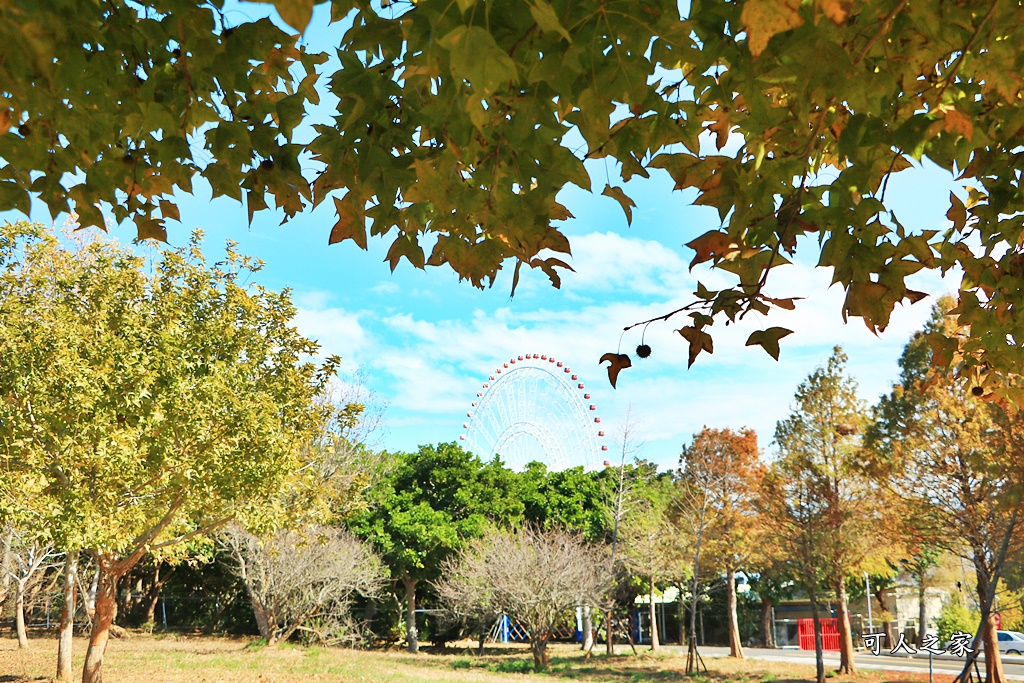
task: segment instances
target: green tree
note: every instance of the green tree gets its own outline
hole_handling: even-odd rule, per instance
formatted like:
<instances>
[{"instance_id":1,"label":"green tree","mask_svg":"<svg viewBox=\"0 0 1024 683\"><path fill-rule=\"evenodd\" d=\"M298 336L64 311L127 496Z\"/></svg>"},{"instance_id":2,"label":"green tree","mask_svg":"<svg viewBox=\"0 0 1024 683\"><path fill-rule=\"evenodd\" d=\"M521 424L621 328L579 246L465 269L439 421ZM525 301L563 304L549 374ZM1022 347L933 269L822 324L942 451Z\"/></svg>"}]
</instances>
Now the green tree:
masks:
<instances>
[{"instance_id":1,"label":"green tree","mask_svg":"<svg viewBox=\"0 0 1024 683\"><path fill-rule=\"evenodd\" d=\"M940 642L947 642L955 632L975 633L979 630L980 616L978 612L970 610L965 606L962 597L956 593L951 599L944 604L936 623Z\"/></svg>"},{"instance_id":2,"label":"green tree","mask_svg":"<svg viewBox=\"0 0 1024 683\"><path fill-rule=\"evenodd\" d=\"M318 350L317 344L301 336L291 324L295 311L287 291L279 294L245 282L260 265L228 246L226 259L210 267L202 258L198 231L186 248L163 251L148 274L142 259L114 243L97 239L75 252L39 226L6 224L0 231L0 349L6 361L0 369L0 427L3 503L44 523L64 551L89 550L99 570L93 627L83 674L84 683L100 681L103 656L114 614L118 580L147 554L196 537L238 516L253 524L276 517L278 492L300 464L298 452L325 417L316 399L335 370L336 357L319 366L307 359Z\"/></svg>"},{"instance_id":3,"label":"green tree","mask_svg":"<svg viewBox=\"0 0 1024 683\"><path fill-rule=\"evenodd\" d=\"M373 543L391 572L391 577L401 584L405 598L407 643L410 652L417 652L419 642L416 618L417 586L437 581L444 560L456 553L468 539L480 537L492 522L503 523L522 517L523 505L516 495L515 475L496 458L486 463L453 442L420 447L416 453L393 453L392 470L380 484L368 492L369 510L353 517L350 523L354 532Z\"/></svg>"},{"instance_id":4,"label":"green tree","mask_svg":"<svg viewBox=\"0 0 1024 683\"><path fill-rule=\"evenodd\" d=\"M684 560L671 515L673 486L671 479L665 478L645 488L646 495L634 504L627 515L621 521L618 532L618 544L621 548L622 562L625 566L647 584L651 630L651 650L660 650L655 598L658 586L669 580L680 576Z\"/></svg>"},{"instance_id":5,"label":"green tree","mask_svg":"<svg viewBox=\"0 0 1024 683\"><path fill-rule=\"evenodd\" d=\"M110 205L117 219L134 218L141 237L164 237L164 221L178 218L173 189L190 192L201 174L218 194L246 200L249 214L264 209L268 193L287 217L332 198L337 217L329 242L350 239L365 249L368 235L390 235L389 264L448 265L477 287L492 281L506 262L543 269L556 284L571 245L556 225L571 215L555 198L568 185L593 188L583 161L610 158L623 181L666 170L678 189L696 192L696 204L716 208L724 226L691 240L695 263L709 262L734 275L736 283L715 292L699 285L692 303L668 314L690 313L683 331L693 357L714 347L708 329L717 320L795 306L795 297L766 294L770 271L799 249L814 249L846 291L843 315L861 317L872 330L884 329L897 302L919 300L905 278L923 269L965 271L957 309L967 336L935 338L936 363L954 368L983 394L1024 403L1022 389L1005 384L1005 375L1024 368L1011 340L1024 337L1024 321L1010 313L1022 304L1022 194L1018 174L1024 26L1018 4L968 0L953 7L896 0L710 0L681 6L667 0L557 0L370 3L364 0L330 0L330 19L348 22L327 87L339 101L332 123L318 123L307 145L294 142L293 133L319 99L316 68L327 56L305 53L296 38L269 21L224 16L222 0L112 0L106 3L6 1L0 7L0 40L11 49L0 68L0 208L27 212L34 197L55 212L73 207L86 224L102 224L97 204ZM960 189L950 197L951 231L907 231L893 212L887 181L926 159L956 176ZM268 0L295 31L307 30L319 0ZM775 356L786 329L773 326L747 339ZM633 202L611 178L600 193L620 203L630 221Z\"/></svg>"},{"instance_id":6,"label":"green tree","mask_svg":"<svg viewBox=\"0 0 1024 683\"><path fill-rule=\"evenodd\" d=\"M532 462L517 476L520 496L524 506L524 520L545 528L558 528L582 533L587 540L602 542L609 536L610 532L605 505L612 496L612 489L617 482L618 470L585 471L581 466L558 471L549 471L544 463ZM627 477L635 470L638 475L650 475L650 464L626 465Z\"/></svg>"}]
</instances>

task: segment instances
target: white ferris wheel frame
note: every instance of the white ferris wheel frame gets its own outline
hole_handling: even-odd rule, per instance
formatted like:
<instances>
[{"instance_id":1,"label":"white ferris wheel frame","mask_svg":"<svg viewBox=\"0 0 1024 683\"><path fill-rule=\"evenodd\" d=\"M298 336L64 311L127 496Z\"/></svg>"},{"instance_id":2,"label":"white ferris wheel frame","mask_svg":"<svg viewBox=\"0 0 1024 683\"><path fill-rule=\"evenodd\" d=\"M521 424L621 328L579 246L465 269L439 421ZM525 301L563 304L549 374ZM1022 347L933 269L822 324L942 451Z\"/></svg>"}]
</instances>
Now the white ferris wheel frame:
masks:
<instances>
[{"instance_id":1,"label":"white ferris wheel frame","mask_svg":"<svg viewBox=\"0 0 1024 683\"><path fill-rule=\"evenodd\" d=\"M609 448L599 443L604 434L599 427L601 419L596 413L596 404L584 402L590 397L578 375L562 362L545 354L531 353L512 358L494 371L483 385L467 414L469 421L462 425L467 430L460 438L469 449L486 459L498 453L512 469L522 469L527 464L524 445L530 439L539 443L544 458L531 457L530 460L541 460L553 471L579 466L591 471L601 466L601 453ZM538 386L541 381L557 401L556 405L539 405Z\"/></svg>"}]
</instances>

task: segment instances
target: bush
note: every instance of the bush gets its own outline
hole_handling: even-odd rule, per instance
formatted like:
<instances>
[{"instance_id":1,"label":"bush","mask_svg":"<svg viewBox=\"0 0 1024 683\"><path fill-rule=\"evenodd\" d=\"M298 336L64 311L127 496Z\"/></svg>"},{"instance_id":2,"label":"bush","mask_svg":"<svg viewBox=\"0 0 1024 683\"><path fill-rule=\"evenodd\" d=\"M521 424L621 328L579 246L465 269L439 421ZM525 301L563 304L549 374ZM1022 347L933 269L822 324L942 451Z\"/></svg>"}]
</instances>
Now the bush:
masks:
<instances>
[{"instance_id":1,"label":"bush","mask_svg":"<svg viewBox=\"0 0 1024 683\"><path fill-rule=\"evenodd\" d=\"M976 633L980 622L980 614L967 608L959 596L955 596L945 604L936 622L940 643L947 643L952 635L958 631L962 631L972 634Z\"/></svg>"},{"instance_id":2,"label":"bush","mask_svg":"<svg viewBox=\"0 0 1024 683\"><path fill-rule=\"evenodd\" d=\"M533 673L535 669L533 661L520 659L502 661L496 664L488 665L488 670L500 673L522 673L524 674Z\"/></svg>"}]
</instances>

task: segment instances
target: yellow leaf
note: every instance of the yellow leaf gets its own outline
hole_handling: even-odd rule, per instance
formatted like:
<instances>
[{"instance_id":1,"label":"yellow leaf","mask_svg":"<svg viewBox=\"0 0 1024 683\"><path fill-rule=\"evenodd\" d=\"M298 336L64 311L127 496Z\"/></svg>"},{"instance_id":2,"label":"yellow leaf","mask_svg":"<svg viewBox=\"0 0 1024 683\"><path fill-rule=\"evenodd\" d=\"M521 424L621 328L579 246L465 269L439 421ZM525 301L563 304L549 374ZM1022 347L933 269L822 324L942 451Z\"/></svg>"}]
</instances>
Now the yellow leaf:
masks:
<instances>
[{"instance_id":1,"label":"yellow leaf","mask_svg":"<svg viewBox=\"0 0 1024 683\"><path fill-rule=\"evenodd\" d=\"M748 45L751 52L755 57L763 53L772 37L802 25L804 21L799 12L800 6L800 0L746 0L741 13L741 20L748 35Z\"/></svg>"}]
</instances>

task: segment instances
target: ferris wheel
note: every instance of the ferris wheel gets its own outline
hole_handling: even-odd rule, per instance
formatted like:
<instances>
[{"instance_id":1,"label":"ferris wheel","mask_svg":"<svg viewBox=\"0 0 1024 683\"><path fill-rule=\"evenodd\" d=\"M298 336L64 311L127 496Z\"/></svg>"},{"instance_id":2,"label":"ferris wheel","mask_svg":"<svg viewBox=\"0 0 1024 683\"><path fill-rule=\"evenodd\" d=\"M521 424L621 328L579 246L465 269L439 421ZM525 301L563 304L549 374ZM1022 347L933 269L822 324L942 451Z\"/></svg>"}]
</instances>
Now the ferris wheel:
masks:
<instances>
[{"instance_id":1,"label":"ferris wheel","mask_svg":"<svg viewBox=\"0 0 1024 683\"><path fill-rule=\"evenodd\" d=\"M552 471L578 466L590 470L599 467L600 453L609 449L598 441L604 437L596 407L579 376L563 363L552 356L533 353L517 356L504 363L490 374L472 402L463 427L466 431L460 438L467 449L487 460L496 454L501 456L506 465L515 470L521 470L532 461L544 462Z\"/></svg>"}]
</instances>

